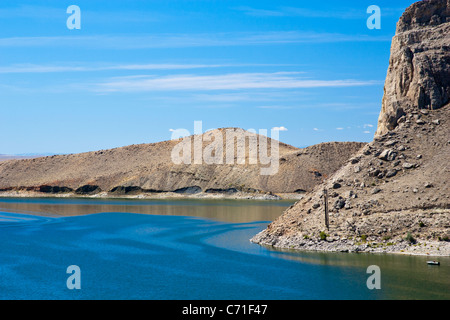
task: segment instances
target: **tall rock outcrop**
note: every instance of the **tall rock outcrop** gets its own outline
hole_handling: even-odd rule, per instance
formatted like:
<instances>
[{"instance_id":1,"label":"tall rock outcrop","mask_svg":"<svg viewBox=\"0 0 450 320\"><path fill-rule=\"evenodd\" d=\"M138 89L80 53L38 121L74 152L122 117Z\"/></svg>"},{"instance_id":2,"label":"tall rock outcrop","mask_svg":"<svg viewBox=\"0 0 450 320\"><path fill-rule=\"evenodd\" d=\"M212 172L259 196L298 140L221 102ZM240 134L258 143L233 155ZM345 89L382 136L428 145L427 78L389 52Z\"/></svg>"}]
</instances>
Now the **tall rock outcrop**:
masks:
<instances>
[{"instance_id":1,"label":"tall rock outcrop","mask_svg":"<svg viewBox=\"0 0 450 320\"><path fill-rule=\"evenodd\" d=\"M392 40L390 61L384 88L384 96L382 102L382 108L379 118L376 135L382 135L395 128L400 118L411 110L424 109L433 110L438 109L450 102L450 57L448 53L450 49L450 0L431 0L418 2L408 8L401 17L397 25L396 34Z\"/></svg>"},{"instance_id":2,"label":"tall rock outcrop","mask_svg":"<svg viewBox=\"0 0 450 320\"><path fill-rule=\"evenodd\" d=\"M418 2L410 6L400 18L392 45L392 51L378 127L374 140L359 151L339 170L290 208L264 230L253 238L253 242L273 247L308 250L343 251L406 252L419 254L450 255L450 162L450 79L449 75L450 61L450 18L449 13L450 1L432 0ZM328 205L328 227L325 218L325 204Z\"/></svg>"}]
</instances>

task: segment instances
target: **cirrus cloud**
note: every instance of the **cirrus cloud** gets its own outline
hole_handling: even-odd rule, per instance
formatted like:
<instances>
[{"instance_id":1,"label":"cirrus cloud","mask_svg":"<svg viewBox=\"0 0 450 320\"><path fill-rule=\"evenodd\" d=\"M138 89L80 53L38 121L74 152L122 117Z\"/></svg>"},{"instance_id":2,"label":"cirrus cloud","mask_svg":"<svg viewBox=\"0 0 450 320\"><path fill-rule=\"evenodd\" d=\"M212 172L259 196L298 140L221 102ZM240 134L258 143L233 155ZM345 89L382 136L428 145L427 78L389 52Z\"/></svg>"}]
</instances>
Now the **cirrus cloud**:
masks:
<instances>
[{"instance_id":1,"label":"cirrus cloud","mask_svg":"<svg viewBox=\"0 0 450 320\"><path fill-rule=\"evenodd\" d=\"M202 91L215 90L238 90L261 89L288 89L311 88L338 87L352 87L376 85L379 81L346 79L340 80L318 80L299 77L299 72L276 72L274 73L241 73L210 75L188 75L154 76L149 75L131 76L112 78L95 86L94 90L100 92L139 92L169 90L198 90Z\"/></svg>"}]
</instances>

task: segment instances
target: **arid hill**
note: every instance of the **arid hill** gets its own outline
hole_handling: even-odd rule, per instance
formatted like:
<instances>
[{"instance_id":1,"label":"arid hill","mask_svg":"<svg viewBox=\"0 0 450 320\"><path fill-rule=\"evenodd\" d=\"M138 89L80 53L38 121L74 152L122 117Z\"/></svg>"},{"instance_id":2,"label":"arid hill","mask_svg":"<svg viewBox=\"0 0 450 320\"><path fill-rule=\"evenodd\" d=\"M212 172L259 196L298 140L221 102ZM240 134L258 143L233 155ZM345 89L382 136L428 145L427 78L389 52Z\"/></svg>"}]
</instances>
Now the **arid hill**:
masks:
<instances>
[{"instance_id":1,"label":"arid hill","mask_svg":"<svg viewBox=\"0 0 450 320\"><path fill-rule=\"evenodd\" d=\"M396 34L392 42L391 56L377 132L374 140L359 151L340 169L289 209L266 229L251 240L262 245L309 250L344 251L405 252L419 254L450 255L450 169L449 165L450 151L450 1L432 0L415 3L409 7L398 22ZM328 204L328 228L325 219L325 204Z\"/></svg>"},{"instance_id":2,"label":"arid hill","mask_svg":"<svg viewBox=\"0 0 450 320\"><path fill-rule=\"evenodd\" d=\"M312 190L314 186L332 174L366 143L354 142L335 142L325 143L301 149L282 143L271 145L274 140L241 129L231 128L211 130L203 134L180 139L150 144L134 145L109 150L67 155L61 155L25 160L13 160L0 163L0 193L7 194L15 193L24 195L55 194L95 195L100 194L111 196L169 193L188 195L193 194L234 194L239 192L259 194L274 193L302 193ZM189 143L190 150L186 149L187 160L178 164L174 162L173 153L184 141ZM278 145L278 156L270 161L261 161L260 150L264 151L263 155L272 155L272 147ZM197 139L201 139L200 162L196 165L195 154L198 150L194 143ZM228 131L235 135L234 144L230 144L226 137ZM263 170L273 166L275 174L262 174ZM245 142L242 155L238 151L238 141ZM252 141L255 148L248 147ZM227 149L230 145L235 147Z\"/></svg>"}]
</instances>

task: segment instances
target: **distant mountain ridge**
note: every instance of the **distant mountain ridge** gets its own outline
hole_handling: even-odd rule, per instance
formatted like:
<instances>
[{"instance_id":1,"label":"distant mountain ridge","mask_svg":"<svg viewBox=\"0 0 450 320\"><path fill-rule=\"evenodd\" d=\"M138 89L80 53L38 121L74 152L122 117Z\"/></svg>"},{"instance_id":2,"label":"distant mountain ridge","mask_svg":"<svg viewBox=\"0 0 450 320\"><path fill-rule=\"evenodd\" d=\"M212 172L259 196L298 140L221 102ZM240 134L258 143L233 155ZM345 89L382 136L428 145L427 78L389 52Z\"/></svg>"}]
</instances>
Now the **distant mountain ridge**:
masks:
<instances>
[{"instance_id":1,"label":"distant mountain ridge","mask_svg":"<svg viewBox=\"0 0 450 320\"><path fill-rule=\"evenodd\" d=\"M50 155L48 154L20 154L14 155L4 154L0 154L0 161L15 160L28 159L42 157Z\"/></svg>"}]
</instances>

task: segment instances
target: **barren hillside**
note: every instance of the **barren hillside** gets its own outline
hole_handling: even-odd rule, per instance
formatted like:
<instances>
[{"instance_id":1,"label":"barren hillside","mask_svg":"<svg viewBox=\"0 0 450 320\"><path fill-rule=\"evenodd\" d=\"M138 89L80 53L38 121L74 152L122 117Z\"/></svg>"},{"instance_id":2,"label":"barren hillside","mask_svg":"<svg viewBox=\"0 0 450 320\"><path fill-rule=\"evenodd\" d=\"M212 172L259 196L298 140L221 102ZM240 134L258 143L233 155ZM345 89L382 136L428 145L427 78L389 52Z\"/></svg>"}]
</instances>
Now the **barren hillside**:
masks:
<instances>
[{"instance_id":1,"label":"barren hillside","mask_svg":"<svg viewBox=\"0 0 450 320\"><path fill-rule=\"evenodd\" d=\"M250 141L254 141L257 151L264 150L266 155L271 155L272 140L268 137L266 146L260 136L237 128L215 129L200 136L193 136L186 138L191 148L187 163L175 164L172 155L173 150L184 140L173 140L150 144L135 145L119 148L79 154L63 155L24 160L13 160L0 163L0 190L5 194L18 193L26 195L31 193L46 194L68 194L91 195L102 193L119 196L124 195L171 192L183 194L210 193L232 194L237 192L260 193L302 193L310 190L344 164L347 159L366 144L354 142L330 142L301 149L279 142L279 155L273 163L260 161L260 155L251 153L249 147ZM203 142L201 155L213 155L213 163L207 164L204 159L196 165L194 154L196 150L194 142L199 137ZM227 150L227 140L217 141L215 137L225 137L225 130L232 130L237 137L233 148ZM245 142L245 153L239 160L238 139ZM273 174L261 174L261 170L272 166L276 169ZM213 153L223 150L222 155ZM251 161L253 156L257 157L256 161ZM221 147L212 144L216 141Z\"/></svg>"}]
</instances>

